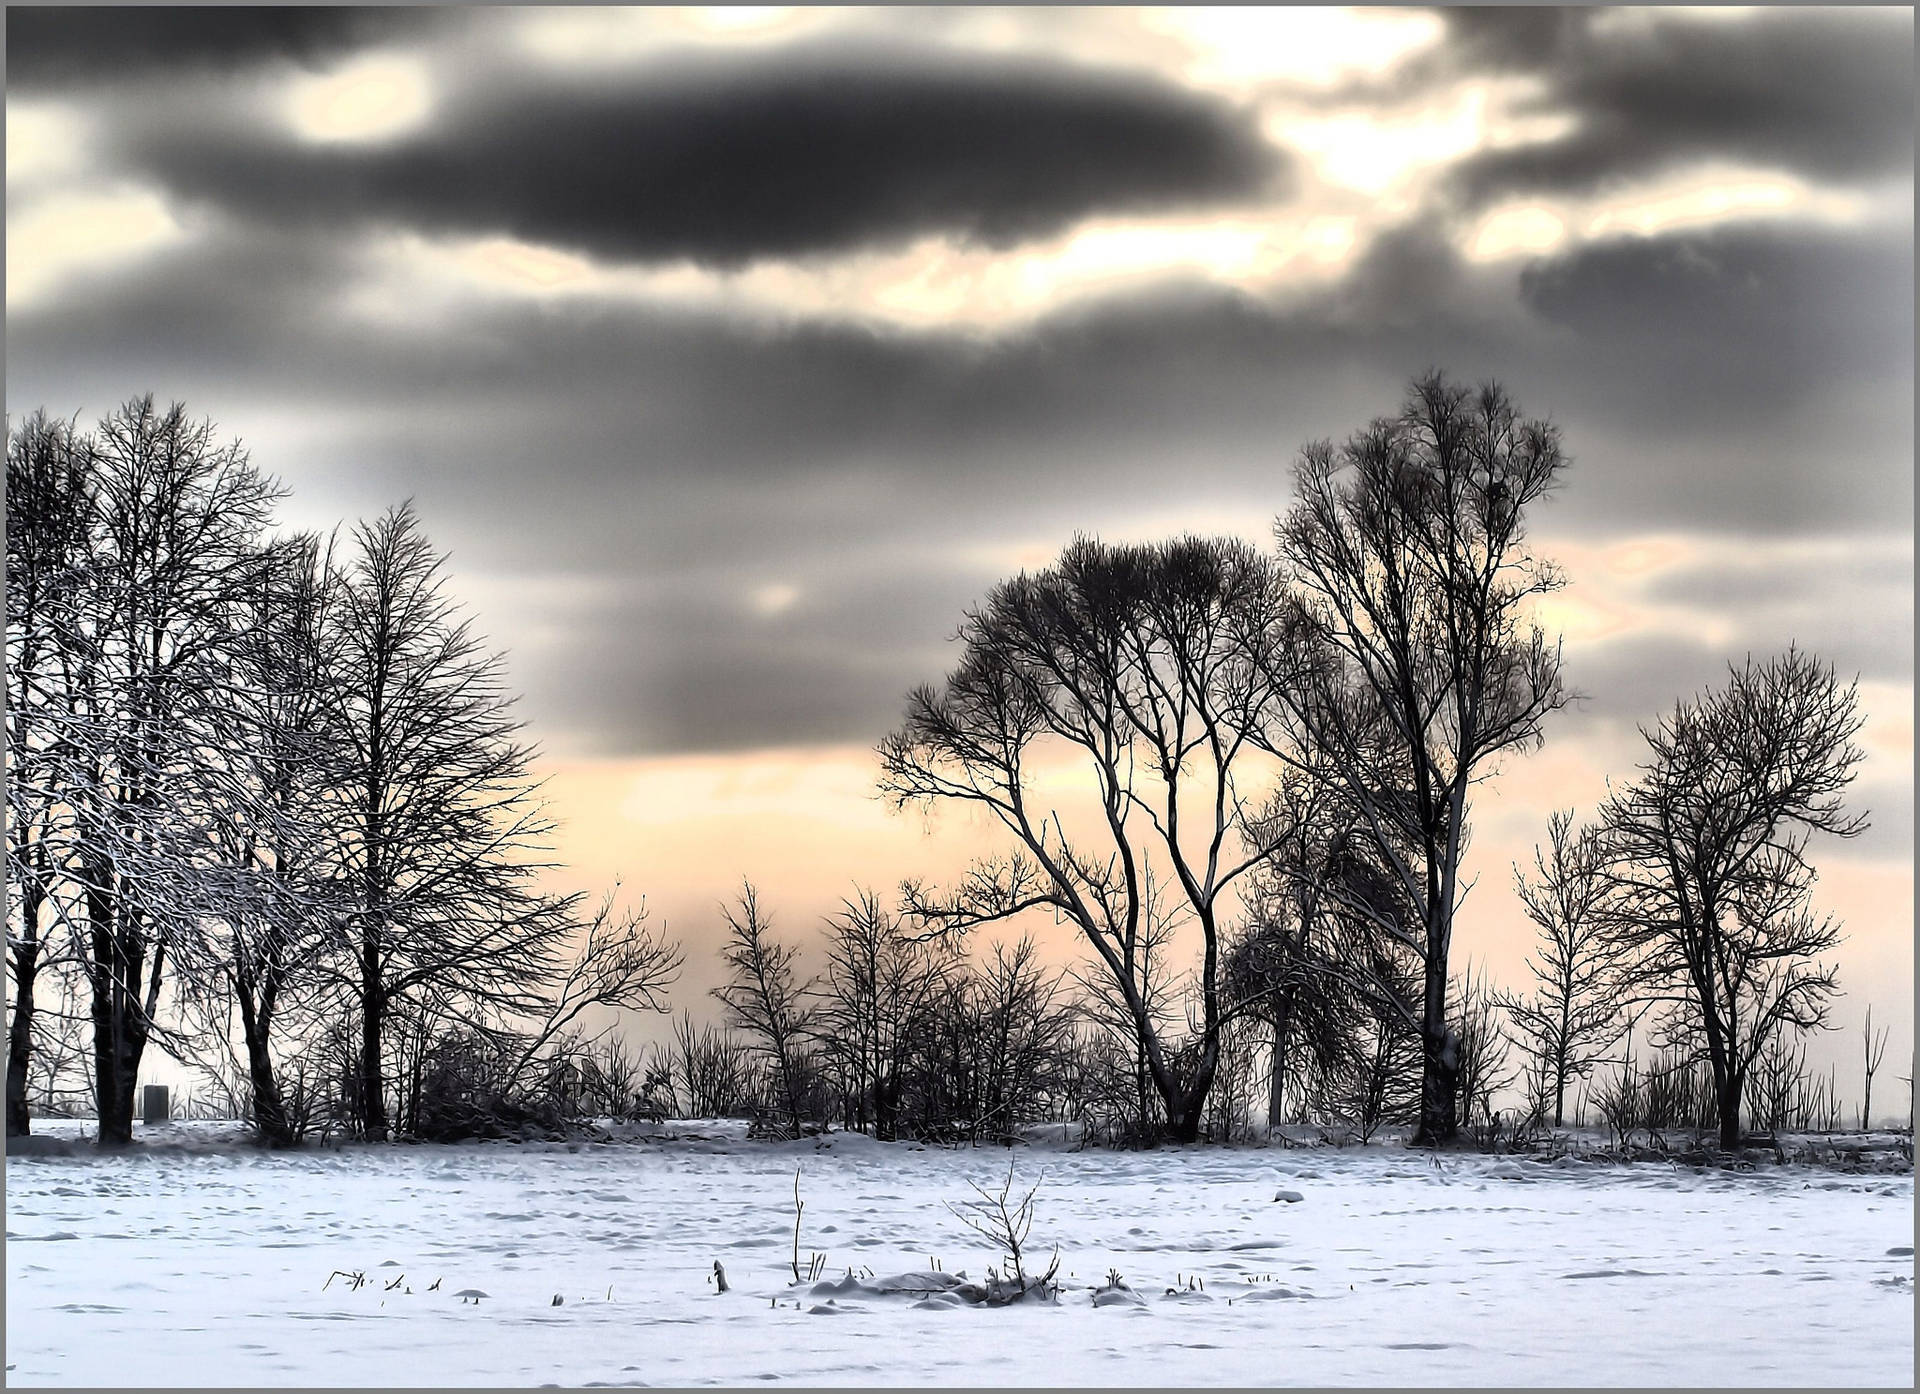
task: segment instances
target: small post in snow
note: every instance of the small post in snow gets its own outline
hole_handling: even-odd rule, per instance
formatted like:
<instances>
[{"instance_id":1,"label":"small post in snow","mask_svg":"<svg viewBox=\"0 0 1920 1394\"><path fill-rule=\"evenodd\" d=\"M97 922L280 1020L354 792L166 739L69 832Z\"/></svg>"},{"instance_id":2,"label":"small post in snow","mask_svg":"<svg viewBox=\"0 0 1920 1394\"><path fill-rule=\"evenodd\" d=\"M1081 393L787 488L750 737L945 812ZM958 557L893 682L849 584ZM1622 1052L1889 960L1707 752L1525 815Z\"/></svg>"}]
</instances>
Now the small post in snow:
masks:
<instances>
[{"instance_id":1,"label":"small post in snow","mask_svg":"<svg viewBox=\"0 0 1920 1394\"><path fill-rule=\"evenodd\" d=\"M167 1122L169 1117L169 1099L167 1086L158 1084L147 1084L142 1089L142 1123L148 1125Z\"/></svg>"}]
</instances>

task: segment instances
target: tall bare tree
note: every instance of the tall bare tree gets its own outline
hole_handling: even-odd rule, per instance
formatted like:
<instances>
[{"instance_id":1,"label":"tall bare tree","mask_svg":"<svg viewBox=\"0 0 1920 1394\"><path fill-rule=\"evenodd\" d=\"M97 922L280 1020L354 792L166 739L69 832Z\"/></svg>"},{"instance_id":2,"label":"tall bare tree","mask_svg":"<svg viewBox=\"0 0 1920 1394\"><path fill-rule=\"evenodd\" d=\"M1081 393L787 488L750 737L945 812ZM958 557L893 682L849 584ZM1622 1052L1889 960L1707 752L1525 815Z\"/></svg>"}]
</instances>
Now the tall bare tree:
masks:
<instances>
[{"instance_id":1,"label":"tall bare tree","mask_svg":"<svg viewBox=\"0 0 1920 1394\"><path fill-rule=\"evenodd\" d=\"M1265 652L1280 596L1273 566L1242 543L1185 538L1156 545L1118 546L1077 539L1051 568L1002 583L962 623L963 658L941 687L911 693L904 725L881 744L882 791L895 805L948 803L985 810L1012 834L1018 850L1005 860L980 864L961 885L941 895L913 883L904 888L909 915L935 930L960 932L1045 907L1075 926L1131 1021L1171 1138L1194 1141L1219 1057L1221 954L1236 881L1265 857L1244 786L1271 700ZM1146 999L1142 977L1155 868L1179 916L1199 934L1197 1050L1183 1069ZM1060 808L1038 784L1035 757L1066 751L1093 780L1092 831L1069 833Z\"/></svg>"},{"instance_id":2,"label":"tall bare tree","mask_svg":"<svg viewBox=\"0 0 1920 1394\"><path fill-rule=\"evenodd\" d=\"M197 774L212 859L203 877L197 925L176 950L185 972L182 989L200 1010L215 1051L237 1045L254 1125L270 1147L294 1146L300 1131L287 1107L276 1068L277 1038L289 1012L322 1005L324 961L341 947L340 925L350 905L331 856L339 829L339 807L331 785L342 755L327 709L328 614L334 577L330 556L317 537L300 534L262 548L251 583L238 608L238 631L232 653L232 690L245 698L208 715L208 749Z\"/></svg>"},{"instance_id":3,"label":"tall bare tree","mask_svg":"<svg viewBox=\"0 0 1920 1394\"><path fill-rule=\"evenodd\" d=\"M551 830L529 771L532 751L519 743L501 658L486 652L444 587L444 560L433 550L409 504L355 529L356 553L337 580L328 647L328 716L341 752L335 783L346 814L338 822L338 873L351 896L349 961L342 976L357 1000L360 1034L354 1101L367 1137L384 1139L389 1128L385 1050L390 1022L409 1014L431 1023L494 1014L541 1017L549 1005L543 991L559 969L564 945L575 929L575 897L555 898L539 892Z\"/></svg>"},{"instance_id":4,"label":"tall bare tree","mask_svg":"<svg viewBox=\"0 0 1920 1394\"><path fill-rule=\"evenodd\" d=\"M1866 829L1866 815L1848 815L1842 797L1863 754L1852 740L1862 724L1855 684L1841 685L1832 668L1794 647L1777 659L1730 668L1729 684L1683 703L1644 735L1651 751L1636 782L1610 796L1601 812L1610 901L1607 930L1641 1000L1663 1007L1670 1037L1699 1043L1712 1069L1723 1147L1738 1146L1742 1097L1752 1065L1782 1029L1803 1031L1827 1025L1836 972L1816 959L1841 941L1839 922L1812 910L1810 844L1815 833L1847 839Z\"/></svg>"},{"instance_id":5,"label":"tall bare tree","mask_svg":"<svg viewBox=\"0 0 1920 1394\"><path fill-rule=\"evenodd\" d=\"M247 697L235 689L232 659L240 610L255 571L259 539L269 522L278 487L257 472L238 443L217 441L211 422L190 420L179 404L163 410L143 396L106 417L96 430L87 589L80 604L87 680L74 690L84 695L64 713L62 792L75 812L74 868L84 920L79 957L90 990L100 1145L130 1143L135 1082L145 1048L157 1030L157 1012L173 952L202 904L208 862L201 771L214 715Z\"/></svg>"},{"instance_id":6,"label":"tall bare tree","mask_svg":"<svg viewBox=\"0 0 1920 1394\"><path fill-rule=\"evenodd\" d=\"M1563 1126L1568 1083L1586 1079L1607 1050L1624 1034L1629 1024L1615 990L1611 941L1606 932L1607 878L1597 835L1592 829L1575 830L1572 810L1559 810L1550 816L1548 847L1536 848L1533 878L1514 868L1516 890L1537 932L1536 952L1527 961L1536 985L1530 998L1504 997L1501 1002L1528 1054L1534 1108L1556 1127Z\"/></svg>"},{"instance_id":7,"label":"tall bare tree","mask_svg":"<svg viewBox=\"0 0 1920 1394\"><path fill-rule=\"evenodd\" d=\"M754 886L744 883L737 909L723 906L722 912L730 934L720 953L731 974L729 982L712 992L728 1009L731 1022L748 1036L765 1062L774 1105L781 1111L780 1123L788 1136L799 1137L804 1130L808 1112L804 1089L809 1071L805 1048L812 1027L811 982L801 982L796 971L797 950L772 938L770 918L762 912Z\"/></svg>"},{"instance_id":8,"label":"tall bare tree","mask_svg":"<svg viewBox=\"0 0 1920 1394\"><path fill-rule=\"evenodd\" d=\"M49 933L62 908L58 895L70 851L70 809L63 795L59 743L83 661L78 603L87 575L92 515L92 441L69 422L35 413L9 434L6 491L6 863L8 892L7 969L12 981L6 1090L6 1135L24 1135L30 1131L28 1095L36 1009L36 982L51 953L60 953Z\"/></svg>"},{"instance_id":9,"label":"tall bare tree","mask_svg":"<svg viewBox=\"0 0 1920 1394\"><path fill-rule=\"evenodd\" d=\"M1435 373L1418 380L1399 414L1377 420L1338 448L1325 441L1305 447L1295 473L1297 503L1275 526L1281 557L1295 596L1285 641L1265 651L1285 669L1273 685L1290 720L1279 753L1302 747L1324 757L1417 915L1412 925L1385 928L1421 959L1423 1076L1418 1143L1437 1143L1455 1134L1459 1039L1448 1023L1447 987L1473 786L1495 771L1504 756L1539 743L1544 717L1564 703L1559 646L1533 619L1535 601L1563 585L1558 569L1525 546L1528 511L1552 490L1565 465L1557 431L1545 422L1523 419L1504 391L1492 383L1473 393Z\"/></svg>"}]
</instances>

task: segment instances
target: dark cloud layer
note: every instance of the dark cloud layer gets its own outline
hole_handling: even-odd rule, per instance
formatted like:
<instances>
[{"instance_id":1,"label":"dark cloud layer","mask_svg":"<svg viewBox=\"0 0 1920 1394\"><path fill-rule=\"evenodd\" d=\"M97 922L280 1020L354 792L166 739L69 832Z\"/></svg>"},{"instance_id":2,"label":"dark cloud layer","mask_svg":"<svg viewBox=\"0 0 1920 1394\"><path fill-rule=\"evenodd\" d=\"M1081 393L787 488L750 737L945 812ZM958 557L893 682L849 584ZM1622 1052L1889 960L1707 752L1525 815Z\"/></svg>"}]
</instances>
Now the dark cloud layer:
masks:
<instances>
[{"instance_id":1,"label":"dark cloud layer","mask_svg":"<svg viewBox=\"0 0 1920 1394\"><path fill-rule=\"evenodd\" d=\"M1595 192L1634 178L1713 159L1791 170L1814 182L1893 176L1911 170L1914 150L1914 54L1912 12L1892 10L1871 15L1782 8L1732 22L1674 15L1472 9L1449 11L1449 47L1440 62L1451 73L1503 70L1540 79L1546 90L1524 110L1572 116L1569 133L1550 142L1489 151L1463 162L1449 176L1456 195L1476 207L1519 193Z\"/></svg>"},{"instance_id":2,"label":"dark cloud layer","mask_svg":"<svg viewBox=\"0 0 1920 1394\"><path fill-rule=\"evenodd\" d=\"M1892 462L1911 449L1912 287L1909 245L1897 236L1749 227L1606 244L1537 264L1522 280L1522 313L1502 305L1512 286L1419 233L1384 240L1337 285L1284 306L1202 284L1173 284L1084 304L987 337L803 319L777 325L643 303L482 301L446 320L427 314L369 322L342 308L354 260L308 238L210 240L116 276L99 275L11 324L18 353L10 387L71 396L79 384L166 377L194 396L271 397L293 373L306 399L430 441L471 432L558 443L537 455L572 480L641 481L687 472L751 484L868 472L875 488L973 488L1033 477L1036 461L1083 489L1076 471L1101 460L1114 488L1179 461L1242 459L1242 477L1281 472L1302 440L1344 433L1392 404L1406 378L1430 365L1507 379L1528 409L1560 419L1583 466L1611 481L1579 505L1601 522L1653 510L1674 525L1775 530L1885 520ZM1763 487L1779 469L1802 472L1817 499L1784 507ZM473 454L471 467L511 479L525 456L506 446ZM1851 423L1822 414L1863 398Z\"/></svg>"},{"instance_id":3,"label":"dark cloud layer","mask_svg":"<svg viewBox=\"0 0 1920 1394\"><path fill-rule=\"evenodd\" d=\"M410 494L483 601L483 627L510 646L535 730L553 746L615 755L876 738L897 714L901 691L943 669L962 608L1033 549L1194 511L1263 542L1302 442L1345 434L1397 404L1408 378L1429 367L1504 381L1527 410L1556 420L1575 459L1565 490L1540 511L1539 533L1597 539L1657 531L1767 539L1908 533L1913 505L1912 228L1749 224L1592 244L1515 270L1464 263L1432 209L1378 239L1334 282L1267 299L1192 279L1137 283L994 332L902 328L611 298L483 296L424 304L362 283L379 266L346 223L515 234L621 258L688 257L722 267L754 256L863 247L935 231L1002 246L1096 214L1237 200L1286 172L1237 108L1157 81L1037 62L920 57L908 64L845 48L670 63L570 86L452 84L428 129L393 146L293 148L258 130L220 127L206 83L98 93L102 138L171 185L239 216L188 218L192 236L140 260L100 265L9 311L8 407L95 415L135 391L179 398L250 440L262 465L287 477L302 521L372 512ZM1820 179L1910 162L1861 93L1884 95L1888 20L1773 14L1713 27L1656 16L1691 69L1624 31L1602 42L1581 12L1450 13L1449 70L1533 72L1586 124L1557 147L1572 188L1588 160L1629 181L1671 156L1834 161ZM1879 682L1910 678L1912 613L1881 545L1870 570L1668 576L1648 599L1745 615L1732 644L1766 653L1795 637ZM323 62L371 32L323 15L196 21L138 57L124 40L27 39L26 72L78 83L110 61L153 74L256 62ZM1666 637L1582 646L1572 676L1597 697L1584 719L1629 724L1718 675L1726 654L1704 638ZM1484 167L1465 184L1479 197L1540 175ZM1691 84L1755 119L1726 119L1678 88ZM1792 58L1853 91L1810 92ZM1755 112L1776 75L1780 113Z\"/></svg>"},{"instance_id":4,"label":"dark cloud layer","mask_svg":"<svg viewBox=\"0 0 1920 1394\"><path fill-rule=\"evenodd\" d=\"M34 5L6 8L6 64L8 85L35 89L50 85L119 83L153 74L176 78L211 71L230 71L276 60L311 67L370 43L426 29L435 21L434 11L400 7L94 6Z\"/></svg>"},{"instance_id":5,"label":"dark cloud layer","mask_svg":"<svg viewBox=\"0 0 1920 1394\"><path fill-rule=\"evenodd\" d=\"M688 259L714 265L883 244L936 233L999 248L1056 232L1092 215L1211 205L1276 192L1287 163L1236 108L1151 79L1031 61L962 65L924 53L797 50L741 61L678 54L610 79L533 84L512 80L452 100L421 133L370 148L303 145L250 126L137 139L130 158L182 196L286 225L386 223L439 233L505 234L618 260Z\"/></svg>"},{"instance_id":6,"label":"dark cloud layer","mask_svg":"<svg viewBox=\"0 0 1920 1394\"><path fill-rule=\"evenodd\" d=\"M488 628L543 635L518 664L543 735L587 749L622 753L877 737L907 684L938 673L961 608L1008 566L1004 550L1200 504L1240 518L1253 539L1285 504L1289 463L1305 440L1343 435L1396 404L1408 378L1428 366L1505 379L1526 409L1558 420L1576 459L1565 492L1541 511L1542 532L1696 531L1763 536L1905 529L1912 510L1911 269L1898 238L1751 227L1598 246L1535 267L1517 314L1497 273L1473 270L1423 233L1386 239L1339 284L1285 306L1194 283L1097 301L988 337L798 320L781 326L633 303L480 301L452 316L370 322L340 308L357 262L323 240L289 234L213 239L113 277L101 276L10 322L9 407L96 411L136 389L181 397L250 437L305 498L364 513L410 493L462 564L491 577L579 573L589 609L548 606L535 591L488 598ZM1762 606L1746 643L1761 649L1818 631L1846 641L1835 658L1889 680L1912 659L1887 649L1883 579L1840 573L1812 607ZM1655 663L1594 676L1636 714L1665 705L1672 674ZM754 613L749 595L767 585L793 585L801 598L775 618ZM303 427L290 437L279 422L288 380L299 381ZM1703 645L1693 655L1707 676L1722 655ZM1674 601L1707 583L1675 577ZM1854 607L1852 629L1822 619Z\"/></svg>"}]
</instances>

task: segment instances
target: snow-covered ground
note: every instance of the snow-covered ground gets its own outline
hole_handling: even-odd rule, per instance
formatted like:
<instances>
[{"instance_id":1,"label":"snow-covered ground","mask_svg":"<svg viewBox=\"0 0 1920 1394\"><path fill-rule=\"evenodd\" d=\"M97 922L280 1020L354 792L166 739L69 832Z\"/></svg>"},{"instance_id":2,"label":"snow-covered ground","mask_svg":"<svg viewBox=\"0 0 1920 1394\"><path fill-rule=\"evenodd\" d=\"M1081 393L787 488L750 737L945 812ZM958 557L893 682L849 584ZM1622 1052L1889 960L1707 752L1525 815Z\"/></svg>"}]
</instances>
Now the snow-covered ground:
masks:
<instances>
[{"instance_id":1,"label":"snow-covered ground","mask_svg":"<svg viewBox=\"0 0 1920 1394\"><path fill-rule=\"evenodd\" d=\"M1909 1385L1914 1372L1913 1178L1784 1167L1737 1174L1654 1163L1620 1166L1367 1149L1170 1149L1152 1153L1070 1152L1056 1145L947 1150L843 1136L794 1144L748 1143L735 1123L670 1124L648 1139L615 1143L365 1147L276 1155L210 1142L219 1124L140 1130L150 1146L123 1156L10 1157L6 1175L7 1385L563 1385L791 1382L810 1385ZM1041 1265L1057 1243L1065 1287L1058 1306L941 1306L911 1297L791 1287L793 1171L801 1170L801 1253L826 1252L825 1278L963 1269L977 1278L998 1256L956 1220L943 1202L970 1199L969 1179L998 1188L1011 1157L1022 1182L1044 1175L1030 1245ZM1145 1303L1092 1301L1111 1268ZM708 1277L717 1258L732 1286L720 1295Z\"/></svg>"}]
</instances>

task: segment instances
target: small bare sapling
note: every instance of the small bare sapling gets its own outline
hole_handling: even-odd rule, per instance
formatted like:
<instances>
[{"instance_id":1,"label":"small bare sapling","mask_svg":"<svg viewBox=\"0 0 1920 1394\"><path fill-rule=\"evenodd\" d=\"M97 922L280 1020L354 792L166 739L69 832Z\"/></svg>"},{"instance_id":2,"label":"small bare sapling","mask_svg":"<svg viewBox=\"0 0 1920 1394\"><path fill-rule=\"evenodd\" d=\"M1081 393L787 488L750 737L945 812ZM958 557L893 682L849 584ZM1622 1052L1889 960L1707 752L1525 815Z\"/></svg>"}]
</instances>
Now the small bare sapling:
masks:
<instances>
[{"instance_id":1,"label":"small bare sapling","mask_svg":"<svg viewBox=\"0 0 1920 1394\"><path fill-rule=\"evenodd\" d=\"M947 1202L948 1209L967 1227L1005 1251L1012 1266L1015 1298L1029 1291L1048 1292L1058 1269L1059 1255L1056 1249L1046 1273L1030 1281L1024 1271L1024 1246L1031 1228L1036 1196L1045 1174L1017 1201L1013 1195L1014 1169L1010 1161L1007 1179L997 1193L990 1192L977 1183L968 1181L979 1198L957 1204Z\"/></svg>"}]
</instances>

